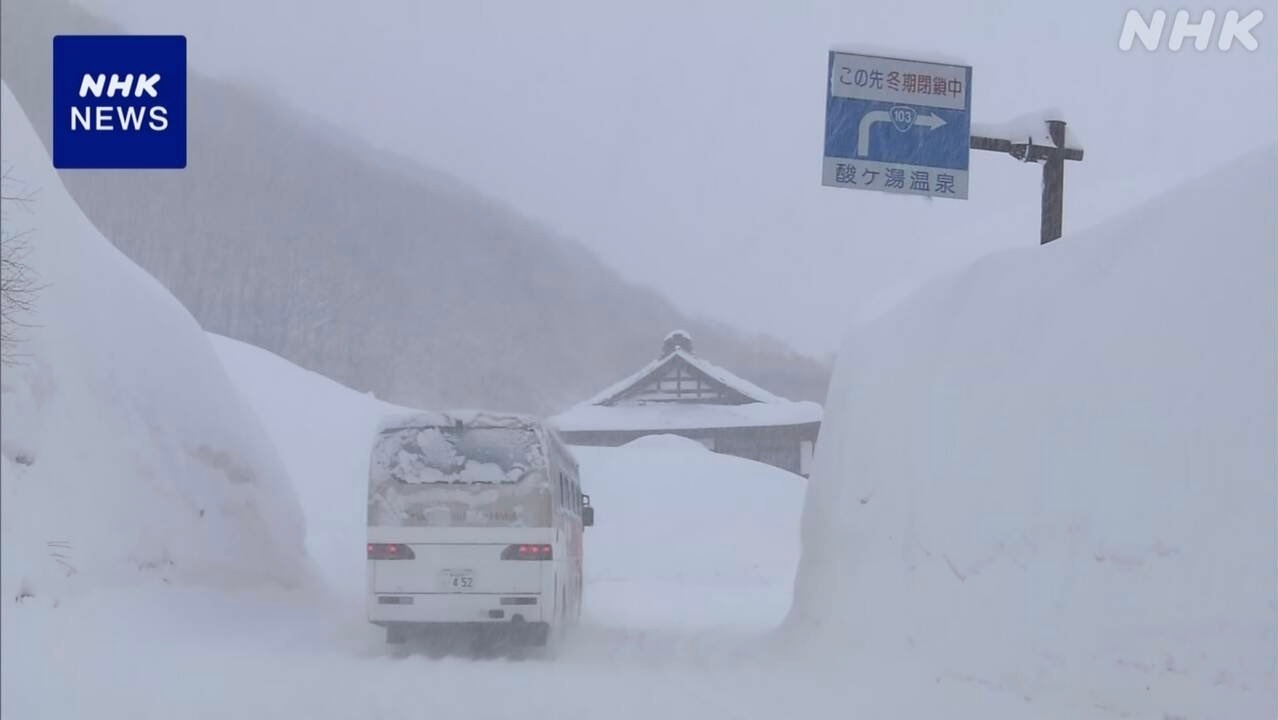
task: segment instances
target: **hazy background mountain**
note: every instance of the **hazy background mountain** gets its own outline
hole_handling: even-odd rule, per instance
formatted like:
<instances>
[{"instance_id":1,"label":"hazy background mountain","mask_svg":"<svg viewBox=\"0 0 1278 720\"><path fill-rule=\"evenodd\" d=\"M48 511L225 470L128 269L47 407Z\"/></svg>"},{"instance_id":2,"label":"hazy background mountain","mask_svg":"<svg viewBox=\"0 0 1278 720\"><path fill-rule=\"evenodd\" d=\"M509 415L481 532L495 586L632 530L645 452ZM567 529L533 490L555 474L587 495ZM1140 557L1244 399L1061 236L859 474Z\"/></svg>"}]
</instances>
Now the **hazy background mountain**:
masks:
<instances>
[{"instance_id":1,"label":"hazy background mountain","mask_svg":"<svg viewBox=\"0 0 1278 720\"><path fill-rule=\"evenodd\" d=\"M777 340L750 337L676 309L656 293L623 280L578 243L553 234L441 172L380 152L257 92L203 76L192 67L188 87L188 168L177 172L66 171L61 177L98 229L173 291L206 329L258 345L353 387L402 404L421 406L484 405L548 413L576 402L654 357L666 332L681 326L692 333L699 353L780 394L799 399L823 400L828 378L827 365L793 353ZM0 18L3 77L49 144L51 38L54 34L125 32L63 0L5 0ZM390 100L370 113L398 112ZM705 267L706 282L713 284L717 269Z\"/></svg>"}]
</instances>

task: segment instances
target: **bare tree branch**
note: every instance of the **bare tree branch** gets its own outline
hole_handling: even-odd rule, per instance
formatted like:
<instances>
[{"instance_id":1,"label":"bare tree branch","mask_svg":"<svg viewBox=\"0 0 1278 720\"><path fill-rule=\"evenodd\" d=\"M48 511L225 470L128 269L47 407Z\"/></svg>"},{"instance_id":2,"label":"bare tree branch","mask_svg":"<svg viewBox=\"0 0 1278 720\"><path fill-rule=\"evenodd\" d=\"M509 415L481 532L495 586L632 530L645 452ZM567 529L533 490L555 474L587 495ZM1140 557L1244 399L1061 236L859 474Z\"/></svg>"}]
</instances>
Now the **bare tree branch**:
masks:
<instances>
[{"instance_id":1,"label":"bare tree branch","mask_svg":"<svg viewBox=\"0 0 1278 720\"><path fill-rule=\"evenodd\" d=\"M32 310L41 287L28 261L32 228L14 229L15 215L19 213L30 213L36 191L11 176L11 167L6 167L0 175L0 364L15 364L21 356L16 351L22 339L21 329L31 327L23 320Z\"/></svg>"}]
</instances>

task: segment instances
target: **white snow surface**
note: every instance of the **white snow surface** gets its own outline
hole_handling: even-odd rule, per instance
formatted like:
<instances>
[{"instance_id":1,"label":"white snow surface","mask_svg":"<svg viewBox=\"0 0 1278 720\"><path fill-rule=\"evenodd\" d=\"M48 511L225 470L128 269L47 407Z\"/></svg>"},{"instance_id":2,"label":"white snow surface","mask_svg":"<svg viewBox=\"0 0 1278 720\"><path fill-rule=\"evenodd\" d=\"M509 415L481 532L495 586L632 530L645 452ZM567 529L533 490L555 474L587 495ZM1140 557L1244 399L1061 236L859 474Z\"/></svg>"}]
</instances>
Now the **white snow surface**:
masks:
<instances>
[{"instance_id":1,"label":"white snow surface","mask_svg":"<svg viewBox=\"0 0 1278 720\"><path fill-rule=\"evenodd\" d=\"M1041 248L991 256L847 337L832 383L802 524L804 549L789 630L801 658L845 669L848 677L876 683L884 667L898 668L892 684L929 690L883 704L901 718L947 687L965 686L985 691L945 710L949 717L1274 718L1278 713L1278 488L1276 220L1278 148L1270 147L1093 229Z\"/></svg>"},{"instance_id":2,"label":"white snow surface","mask_svg":"<svg viewBox=\"0 0 1278 720\"><path fill-rule=\"evenodd\" d=\"M528 414L478 409L457 409L428 411L400 408L399 411L385 415L378 427L380 431L405 427L430 427L451 426L459 422L467 426L487 427L536 428L540 421L537 417Z\"/></svg>"},{"instance_id":3,"label":"white snow surface","mask_svg":"<svg viewBox=\"0 0 1278 720\"><path fill-rule=\"evenodd\" d=\"M317 373L302 368L262 348L210 333L212 344L245 401L251 406L275 445L291 477L307 521L306 547L328 585L337 595L347 598L362 597L364 578L369 463L372 444L383 418L412 411L351 389Z\"/></svg>"},{"instance_id":4,"label":"white snow surface","mask_svg":"<svg viewBox=\"0 0 1278 720\"><path fill-rule=\"evenodd\" d=\"M623 447L632 450L649 449L672 452L687 452L700 453L707 452L706 446L695 440L680 435L670 434L652 434L643 436L625 444Z\"/></svg>"},{"instance_id":5,"label":"white snow surface","mask_svg":"<svg viewBox=\"0 0 1278 720\"><path fill-rule=\"evenodd\" d=\"M0 382L0 548L0 598L6 606L54 606L103 587L196 585L225 588L298 583L306 579L302 515L285 471L260 425L239 399L195 320L160 284L127 259L97 232L66 192L33 128L6 85L0 91L4 164L14 184L6 192L31 195L26 211L10 205L9 230L30 232L30 264L41 287L22 333L18 364L4 367ZM6 622L4 667L12 661Z\"/></svg>"},{"instance_id":6,"label":"white snow surface","mask_svg":"<svg viewBox=\"0 0 1278 720\"><path fill-rule=\"evenodd\" d=\"M800 476L758 462L712 452L693 441L678 436L649 436L618 448L572 447L581 465L582 485L596 510L596 525L586 532L586 582L585 615L592 623L633 628L702 628L745 629L777 626L788 614L799 551L799 524L806 480Z\"/></svg>"}]
</instances>

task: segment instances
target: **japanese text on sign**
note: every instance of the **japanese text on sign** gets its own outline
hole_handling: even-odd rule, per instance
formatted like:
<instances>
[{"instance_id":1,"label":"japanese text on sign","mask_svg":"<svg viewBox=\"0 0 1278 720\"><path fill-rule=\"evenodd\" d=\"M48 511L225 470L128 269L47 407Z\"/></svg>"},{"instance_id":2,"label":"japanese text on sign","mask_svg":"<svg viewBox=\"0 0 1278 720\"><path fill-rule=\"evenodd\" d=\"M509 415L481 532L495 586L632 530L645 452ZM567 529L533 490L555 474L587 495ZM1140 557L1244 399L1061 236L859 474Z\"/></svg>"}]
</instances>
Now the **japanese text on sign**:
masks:
<instances>
[{"instance_id":1,"label":"japanese text on sign","mask_svg":"<svg viewBox=\"0 0 1278 720\"><path fill-rule=\"evenodd\" d=\"M957 97L962 95L964 90L963 81L959 79L948 80L944 77L892 71L886 73L876 70L843 68L839 81L845 84L850 76L852 84L860 88L888 89L912 95L931 95L944 96L948 94Z\"/></svg>"},{"instance_id":2,"label":"japanese text on sign","mask_svg":"<svg viewBox=\"0 0 1278 720\"><path fill-rule=\"evenodd\" d=\"M907 103L962 110L966 107L966 69L958 66L950 66L860 55L836 54L831 76L831 96Z\"/></svg>"},{"instance_id":3,"label":"japanese text on sign","mask_svg":"<svg viewBox=\"0 0 1278 720\"><path fill-rule=\"evenodd\" d=\"M878 164L870 165L861 163L859 174L857 164L840 162L835 164L834 182L841 185L859 185L869 189L894 189L905 190L907 186L909 190L922 193L956 195L956 177L954 173L894 167L879 168Z\"/></svg>"}]
</instances>

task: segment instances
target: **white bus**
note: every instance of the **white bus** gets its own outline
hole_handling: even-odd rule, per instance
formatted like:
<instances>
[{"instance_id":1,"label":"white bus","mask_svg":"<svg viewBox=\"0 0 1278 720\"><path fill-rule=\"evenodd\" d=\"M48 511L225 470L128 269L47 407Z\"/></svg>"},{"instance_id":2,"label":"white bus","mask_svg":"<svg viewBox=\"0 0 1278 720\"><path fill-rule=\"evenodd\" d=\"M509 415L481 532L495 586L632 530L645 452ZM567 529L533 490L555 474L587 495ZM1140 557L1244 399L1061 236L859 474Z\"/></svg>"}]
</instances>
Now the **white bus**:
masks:
<instances>
[{"instance_id":1,"label":"white bus","mask_svg":"<svg viewBox=\"0 0 1278 720\"><path fill-rule=\"evenodd\" d=\"M386 628L388 643L401 643L413 635L464 630L518 644L543 645L580 617L583 585L583 528L594 523L589 498L581 493L577 461L554 432L538 419L519 415L473 411L407 415L384 424L372 450L369 475L367 558L367 609L370 622Z\"/></svg>"}]
</instances>

